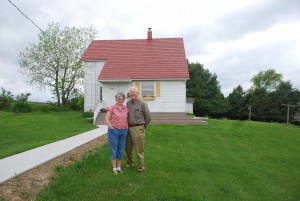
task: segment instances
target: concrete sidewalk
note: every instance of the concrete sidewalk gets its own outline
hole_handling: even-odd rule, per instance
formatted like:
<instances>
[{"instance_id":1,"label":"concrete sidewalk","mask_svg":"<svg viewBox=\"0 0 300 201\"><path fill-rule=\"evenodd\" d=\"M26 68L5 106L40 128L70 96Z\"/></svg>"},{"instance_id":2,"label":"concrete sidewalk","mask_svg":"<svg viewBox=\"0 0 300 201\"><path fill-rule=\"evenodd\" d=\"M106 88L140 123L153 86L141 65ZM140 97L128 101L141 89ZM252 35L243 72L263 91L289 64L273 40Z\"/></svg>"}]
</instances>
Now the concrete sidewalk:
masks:
<instances>
[{"instance_id":1,"label":"concrete sidewalk","mask_svg":"<svg viewBox=\"0 0 300 201\"><path fill-rule=\"evenodd\" d=\"M8 180L15 176L20 174L35 167L44 163L73 149L77 147L93 140L107 133L107 125L102 125L98 128L90 131L62 140L49 144L30 150L8 157L4 158L0 160L0 184Z\"/></svg>"}]
</instances>

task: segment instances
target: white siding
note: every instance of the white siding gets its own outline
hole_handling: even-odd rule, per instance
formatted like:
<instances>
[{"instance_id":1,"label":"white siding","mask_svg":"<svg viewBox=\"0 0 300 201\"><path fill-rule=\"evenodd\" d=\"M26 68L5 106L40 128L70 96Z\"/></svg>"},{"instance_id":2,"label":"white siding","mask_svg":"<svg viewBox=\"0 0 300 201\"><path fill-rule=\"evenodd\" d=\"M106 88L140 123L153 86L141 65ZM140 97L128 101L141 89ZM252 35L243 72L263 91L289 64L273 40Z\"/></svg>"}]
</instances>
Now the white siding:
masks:
<instances>
[{"instance_id":1,"label":"white siding","mask_svg":"<svg viewBox=\"0 0 300 201\"><path fill-rule=\"evenodd\" d=\"M157 97L153 100L144 100L148 105L151 112L186 112L186 86L185 81L160 81L160 97ZM116 103L114 97L117 92L117 85L124 85L126 89L125 94L127 96L128 89L132 86L136 86L136 82L131 83L103 83L103 101L102 103L104 108ZM125 103L130 99L126 98ZM144 81L139 81L137 82L141 83Z\"/></svg>"},{"instance_id":2,"label":"white siding","mask_svg":"<svg viewBox=\"0 0 300 201\"><path fill-rule=\"evenodd\" d=\"M125 93L125 97L127 96L128 90L131 86L131 83L112 83L108 84L107 83L103 84L103 107L106 108L116 103L115 98L115 96L118 91L118 85L121 86L119 85L124 86L121 88L125 88L125 91L122 93ZM128 99L126 98L124 102L125 105Z\"/></svg>"},{"instance_id":3,"label":"white siding","mask_svg":"<svg viewBox=\"0 0 300 201\"><path fill-rule=\"evenodd\" d=\"M193 113L193 103L186 103L186 112L191 113Z\"/></svg>"},{"instance_id":4,"label":"white siding","mask_svg":"<svg viewBox=\"0 0 300 201\"><path fill-rule=\"evenodd\" d=\"M87 61L89 62L85 62L85 69L84 88L84 111L92 111L95 109L96 105L100 98L100 88L101 84L98 80L98 77L100 73L101 72L105 62L103 61Z\"/></svg>"},{"instance_id":5,"label":"white siding","mask_svg":"<svg viewBox=\"0 0 300 201\"><path fill-rule=\"evenodd\" d=\"M160 83L160 97L155 97L155 99L153 100L145 100L145 101L148 105L151 112L185 112L186 110L186 84L184 80L180 81L159 81ZM141 84L144 81L140 81ZM135 86L135 83L133 83L133 86Z\"/></svg>"}]
</instances>

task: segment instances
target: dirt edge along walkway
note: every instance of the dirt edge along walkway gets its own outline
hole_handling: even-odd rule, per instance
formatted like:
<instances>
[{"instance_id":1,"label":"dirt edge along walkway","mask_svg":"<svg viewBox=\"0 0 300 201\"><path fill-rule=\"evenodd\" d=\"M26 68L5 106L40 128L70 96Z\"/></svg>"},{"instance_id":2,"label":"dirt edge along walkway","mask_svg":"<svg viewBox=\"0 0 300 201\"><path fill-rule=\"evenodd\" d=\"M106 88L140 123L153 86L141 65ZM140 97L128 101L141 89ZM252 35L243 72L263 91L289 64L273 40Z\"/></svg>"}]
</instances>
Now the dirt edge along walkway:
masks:
<instances>
[{"instance_id":1,"label":"dirt edge along walkway","mask_svg":"<svg viewBox=\"0 0 300 201\"><path fill-rule=\"evenodd\" d=\"M88 154L92 154L100 147L107 143L107 134L99 137L70 151L47 162L15 177L1 184L0 185L0 201L11 201L30 200L34 200L38 192L53 179L56 168L60 166L67 166L79 160L84 156Z\"/></svg>"}]
</instances>

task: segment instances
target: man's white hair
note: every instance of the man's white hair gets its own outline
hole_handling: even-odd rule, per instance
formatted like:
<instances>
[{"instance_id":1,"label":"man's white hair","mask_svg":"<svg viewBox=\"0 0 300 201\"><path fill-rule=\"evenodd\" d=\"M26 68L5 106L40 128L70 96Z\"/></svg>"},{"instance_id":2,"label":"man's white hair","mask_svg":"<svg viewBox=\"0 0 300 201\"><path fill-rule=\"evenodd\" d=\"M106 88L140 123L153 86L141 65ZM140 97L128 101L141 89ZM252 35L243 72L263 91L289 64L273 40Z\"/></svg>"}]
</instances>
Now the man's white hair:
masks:
<instances>
[{"instance_id":1,"label":"man's white hair","mask_svg":"<svg viewBox=\"0 0 300 201\"><path fill-rule=\"evenodd\" d=\"M129 92L133 91L137 93L139 92L137 87L134 86L129 88Z\"/></svg>"}]
</instances>

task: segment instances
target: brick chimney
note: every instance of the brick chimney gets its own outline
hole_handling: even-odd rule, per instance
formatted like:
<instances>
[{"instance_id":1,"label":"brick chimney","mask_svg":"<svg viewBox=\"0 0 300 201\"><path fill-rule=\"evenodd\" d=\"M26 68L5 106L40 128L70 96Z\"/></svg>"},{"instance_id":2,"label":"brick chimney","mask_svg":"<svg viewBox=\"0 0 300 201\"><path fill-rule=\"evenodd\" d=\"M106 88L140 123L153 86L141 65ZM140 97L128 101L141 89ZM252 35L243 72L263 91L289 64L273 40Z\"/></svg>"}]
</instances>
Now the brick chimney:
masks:
<instances>
[{"instance_id":1,"label":"brick chimney","mask_svg":"<svg viewBox=\"0 0 300 201\"><path fill-rule=\"evenodd\" d=\"M147 37L148 40L152 40L152 32L151 28L148 28Z\"/></svg>"}]
</instances>

